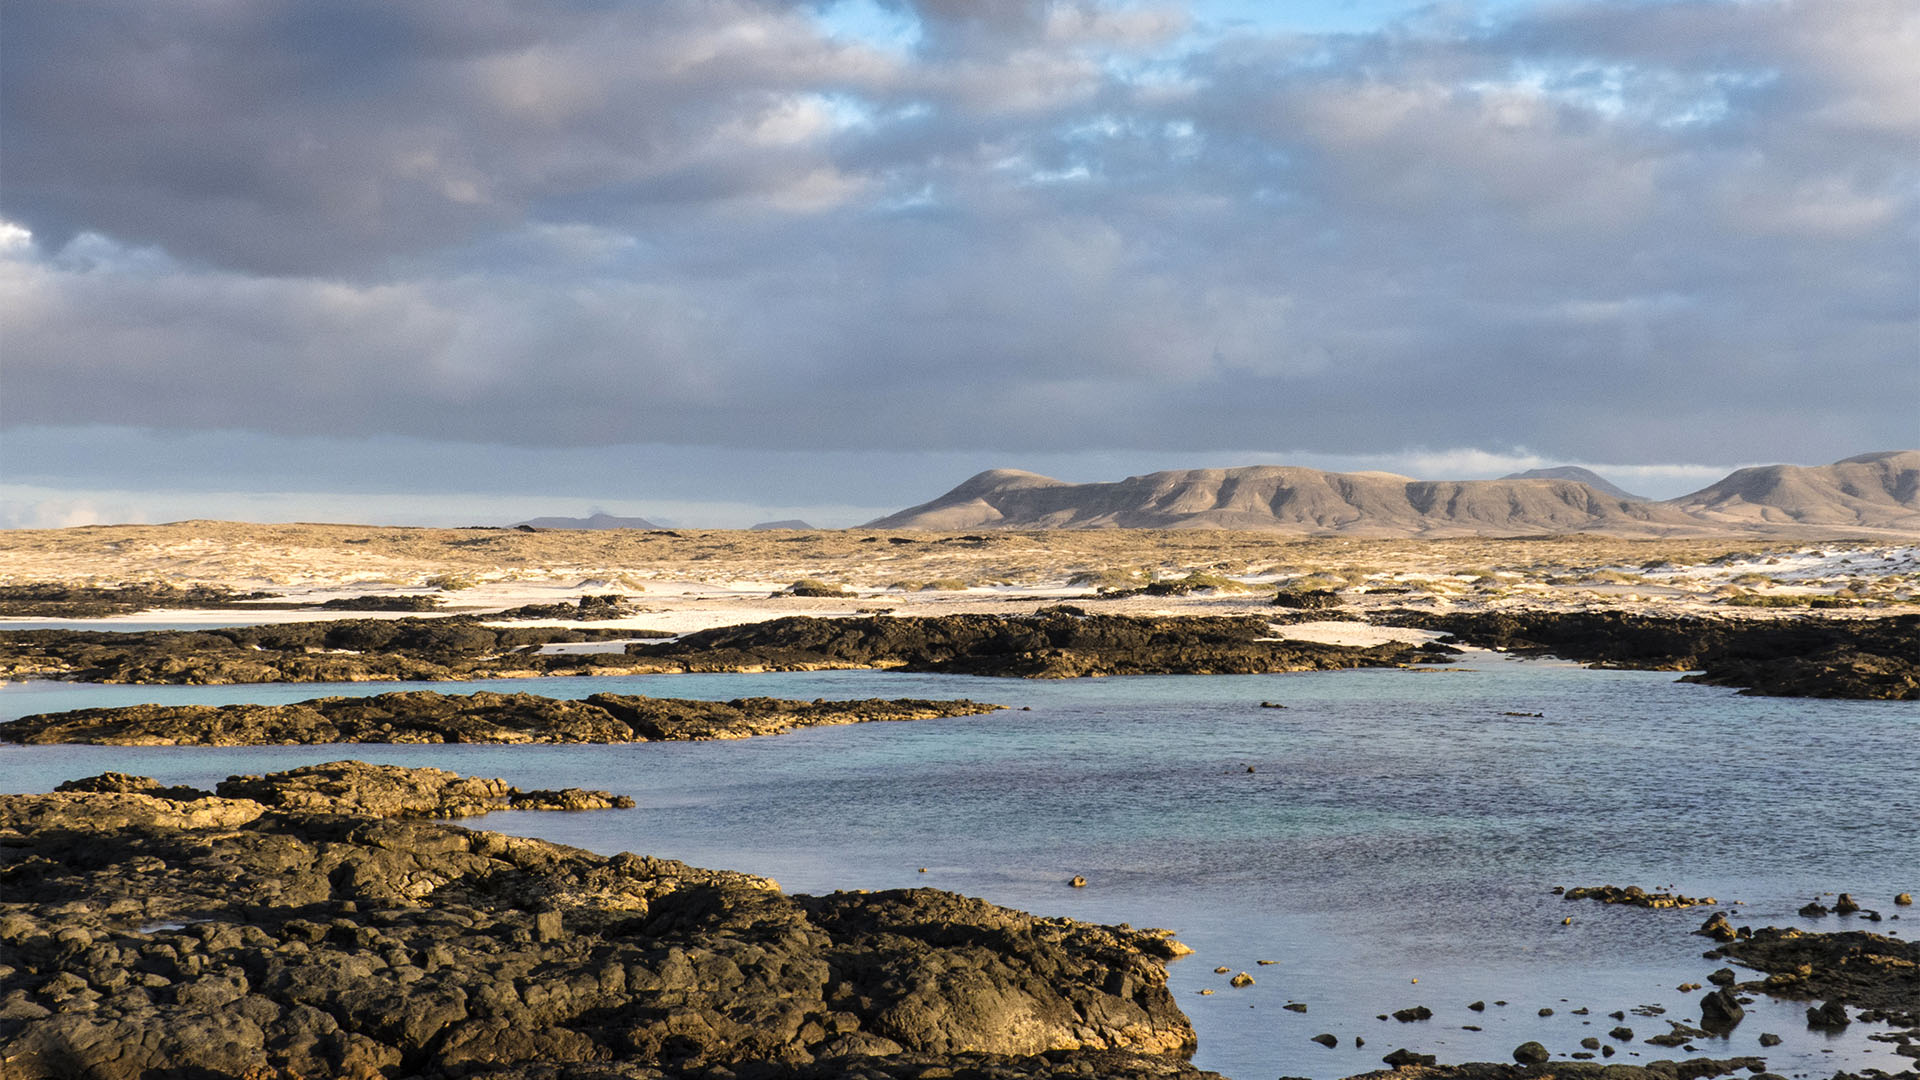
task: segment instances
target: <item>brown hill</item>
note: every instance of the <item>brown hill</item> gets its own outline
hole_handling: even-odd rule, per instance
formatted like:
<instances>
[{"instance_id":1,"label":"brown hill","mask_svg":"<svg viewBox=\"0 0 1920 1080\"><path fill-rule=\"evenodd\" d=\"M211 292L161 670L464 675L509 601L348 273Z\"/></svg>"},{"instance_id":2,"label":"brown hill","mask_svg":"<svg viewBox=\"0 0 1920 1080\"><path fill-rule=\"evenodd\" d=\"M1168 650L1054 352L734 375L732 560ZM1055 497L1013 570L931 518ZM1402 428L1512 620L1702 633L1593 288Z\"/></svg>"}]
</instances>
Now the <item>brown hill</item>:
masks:
<instances>
[{"instance_id":1,"label":"brown hill","mask_svg":"<svg viewBox=\"0 0 1920 1080\"><path fill-rule=\"evenodd\" d=\"M1426 482L1386 473L1337 473L1297 467L1259 466L1242 468L1168 471L1107 483L1071 484L1030 473L1001 469L979 474L937 499L869 523L874 528L954 530L980 528L1157 528L1267 529L1301 533L1335 532L1359 536L1435 536L1512 535L1597 531L1658 535L1696 531L1700 524L1690 515L1665 505L1605 495L1582 483L1552 479Z\"/></svg>"},{"instance_id":2,"label":"brown hill","mask_svg":"<svg viewBox=\"0 0 1920 1080\"><path fill-rule=\"evenodd\" d=\"M1695 535L1813 526L1920 533L1920 450L1865 455L1824 467L1776 466L1738 471L1718 484L1680 499L1655 502L1606 493L1582 482L1548 477L1469 481L1422 481L1380 472L1342 473L1282 466L1166 471L1114 482L1074 484L1019 470L993 470L976 475L941 497L868 523L871 528L930 530L1096 528L1271 530L1293 533L1388 537L1506 536L1592 532L1634 536Z\"/></svg>"},{"instance_id":3,"label":"brown hill","mask_svg":"<svg viewBox=\"0 0 1920 1080\"><path fill-rule=\"evenodd\" d=\"M1782 523L1920 531L1920 449L1863 454L1824 466L1773 465L1742 469L1700 491L1673 500L1669 503L1702 519L1731 524Z\"/></svg>"}]
</instances>

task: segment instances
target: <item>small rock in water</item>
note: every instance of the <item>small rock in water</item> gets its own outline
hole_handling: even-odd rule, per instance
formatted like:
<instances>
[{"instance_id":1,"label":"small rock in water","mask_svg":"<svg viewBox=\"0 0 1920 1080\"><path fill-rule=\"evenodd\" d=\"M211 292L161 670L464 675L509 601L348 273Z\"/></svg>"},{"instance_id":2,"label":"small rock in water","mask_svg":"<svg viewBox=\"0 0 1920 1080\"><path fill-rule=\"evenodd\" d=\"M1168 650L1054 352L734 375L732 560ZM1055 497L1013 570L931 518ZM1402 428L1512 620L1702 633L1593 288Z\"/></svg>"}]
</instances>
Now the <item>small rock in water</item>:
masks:
<instances>
[{"instance_id":1,"label":"small rock in water","mask_svg":"<svg viewBox=\"0 0 1920 1080\"><path fill-rule=\"evenodd\" d=\"M1261 966L1267 966L1276 965L1280 962L1276 960L1261 959L1256 961L1257 964Z\"/></svg>"},{"instance_id":2,"label":"small rock in water","mask_svg":"<svg viewBox=\"0 0 1920 1080\"><path fill-rule=\"evenodd\" d=\"M1228 973L1232 968L1225 966L1219 966L1214 969L1214 973L1221 974Z\"/></svg>"},{"instance_id":3,"label":"small rock in water","mask_svg":"<svg viewBox=\"0 0 1920 1080\"><path fill-rule=\"evenodd\" d=\"M1312 1037L1311 1041L1313 1041L1328 1048L1335 1048L1338 1044L1338 1038L1330 1033L1322 1033Z\"/></svg>"},{"instance_id":4,"label":"small rock in water","mask_svg":"<svg viewBox=\"0 0 1920 1080\"><path fill-rule=\"evenodd\" d=\"M1550 1059L1550 1054L1542 1044L1536 1041L1530 1041L1520 1045L1513 1050L1512 1056L1515 1061L1523 1065L1533 1065L1545 1063Z\"/></svg>"},{"instance_id":5,"label":"small rock in water","mask_svg":"<svg viewBox=\"0 0 1920 1080\"><path fill-rule=\"evenodd\" d=\"M1820 917L1829 914L1829 910L1816 899L1799 909L1799 914L1804 917Z\"/></svg>"},{"instance_id":6,"label":"small rock in water","mask_svg":"<svg viewBox=\"0 0 1920 1080\"><path fill-rule=\"evenodd\" d=\"M1617 1026L1608 1033L1610 1037L1623 1042L1630 1042L1634 1037L1634 1033L1631 1028L1624 1026Z\"/></svg>"},{"instance_id":7,"label":"small rock in water","mask_svg":"<svg viewBox=\"0 0 1920 1080\"><path fill-rule=\"evenodd\" d=\"M1612 1057L1615 1053L1614 1047L1610 1045L1603 1045L1601 1048L1601 1053L1603 1057Z\"/></svg>"},{"instance_id":8,"label":"small rock in water","mask_svg":"<svg viewBox=\"0 0 1920 1080\"><path fill-rule=\"evenodd\" d=\"M1860 910L1860 905L1847 893L1839 893L1833 908L1835 914L1844 916L1854 914Z\"/></svg>"},{"instance_id":9,"label":"small rock in water","mask_svg":"<svg viewBox=\"0 0 1920 1080\"><path fill-rule=\"evenodd\" d=\"M1283 1005L1284 1009L1298 1013L1307 1013L1308 1007L1305 1003L1299 1002L1290 1002Z\"/></svg>"},{"instance_id":10,"label":"small rock in water","mask_svg":"<svg viewBox=\"0 0 1920 1080\"><path fill-rule=\"evenodd\" d=\"M1911 893L1903 892L1896 895L1893 901L1896 906L1911 906L1913 903L1913 898Z\"/></svg>"},{"instance_id":11,"label":"small rock in water","mask_svg":"<svg viewBox=\"0 0 1920 1080\"><path fill-rule=\"evenodd\" d=\"M1809 1030L1837 1031L1849 1026L1850 1019L1843 1004L1838 1000L1830 1000L1820 1006L1808 1008L1806 1013Z\"/></svg>"},{"instance_id":12,"label":"small rock in water","mask_svg":"<svg viewBox=\"0 0 1920 1080\"><path fill-rule=\"evenodd\" d=\"M1759 1037L1758 1041L1761 1046L1766 1047L1771 1047L1780 1045L1783 1040L1779 1035L1772 1033L1762 1033Z\"/></svg>"},{"instance_id":13,"label":"small rock in water","mask_svg":"<svg viewBox=\"0 0 1920 1080\"><path fill-rule=\"evenodd\" d=\"M1589 1036L1584 1038L1580 1041L1580 1045L1584 1048L1590 1050L1598 1050L1602 1045L1599 1039L1595 1037Z\"/></svg>"},{"instance_id":14,"label":"small rock in water","mask_svg":"<svg viewBox=\"0 0 1920 1080\"><path fill-rule=\"evenodd\" d=\"M1554 1015L1554 1010L1550 1007L1543 1007L1538 1010L1538 1015L1542 1017L1549 1017Z\"/></svg>"},{"instance_id":15,"label":"small rock in water","mask_svg":"<svg viewBox=\"0 0 1920 1080\"><path fill-rule=\"evenodd\" d=\"M1729 968L1720 968L1707 976L1707 982L1720 987L1726 987L1734 984L1736 977L1735 973Z\"/></svg>"},{"instance_id":16,"label":"small rock in water","mask_svg":"<svg viewBox=\"0 0 1920 1080\"><path fill-rule=\"evenodd\" d=\"M1482 1000L1476 1000L1467 1006L1471 1011L1482 1012L1486 1010L1486 1003Z\"/></svg>"},{"instance_id":17,"label":"small rock in water","mask_svg":"<svg viewBox=\"0 0 1920 1080\"><path fill-rule=\"evenodd\" d=\"M1255 979L1250 975L1244 971L1235 975L1229 981L1231 986L1241 988L1255 984Z\"/></svg>"},{"instance_id":18,"label":"small rock in water","mask_svg":"<svg viewBox=\"0 0 1920 1080\"><path fill-rule=\"evenodd\" d=\"M1430 1008L1423 1006L1416 1006L1395 1011L1392 1015L1394 1019L1403 1023L1429 1019L1433 1016Z\"/></svg>"},{"instance_id":19,"label":"small rock in water","mask_svg":"<svg viewBox=\"0 0 1920 1080\"><path fill-rule=\"evenodd\" d=\"M1382 1059L1385 1063L1397 1069L1409 1066L1432 1066L1438 1063L1435 1055L1418 1054L1404 1048L1400 1048L1386 1055Z\"/></svg>"},{"instance_id":20,"label":"small rock in water","mask_svg":"<svg viewBox=\"0 0 1920 1080\"><path fill-rule=\"evenodd\" d=\"M1087 886L1087 881L1083 876L1075 875L1070 879L1068 883L1071 887L1078 888L1083 888Z\"/></svg>"},{"instance_id":21,"label":"small rock in water","mask_svg":"<svg viewBox=\"0 0 1920 1080\"><path fill-rule=\"evenodd\" d=\"M1745 1015L1743 1007L1730 989L1723 987L1703 997L1701 1026L1711 1032L1722 1034L1730 1031L1740 1023Z\"/></svg>"}]
</instances>

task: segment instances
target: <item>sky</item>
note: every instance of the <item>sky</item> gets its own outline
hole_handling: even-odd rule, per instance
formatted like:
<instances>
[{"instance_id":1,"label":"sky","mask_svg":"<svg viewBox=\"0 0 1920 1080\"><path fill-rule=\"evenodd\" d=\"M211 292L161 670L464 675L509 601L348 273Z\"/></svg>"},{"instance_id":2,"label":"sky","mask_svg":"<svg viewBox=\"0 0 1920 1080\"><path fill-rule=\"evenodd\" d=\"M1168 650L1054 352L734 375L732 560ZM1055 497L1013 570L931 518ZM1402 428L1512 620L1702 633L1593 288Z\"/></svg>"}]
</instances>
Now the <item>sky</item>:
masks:
<instances>
[{"instance_id":1,"label":"sky","mask_svg":"<svg viewBox=\"0 0 1920 1080\"><path fill-rule=\"evenodd\" d=\"M1169 468L1286 464L1471 480L1542 465L1585 464L1632 491L1673 497L1753 463L1813 463L1920 444L1920 13L1913 0L1655 0L1032 2L1021 0L93 0L11 0L0 9L0 528L212 517L456 525L604 511L697 527L789 518L844 527L923 501L992 466L1092 482Z\"/></svg>"}]
</instances>

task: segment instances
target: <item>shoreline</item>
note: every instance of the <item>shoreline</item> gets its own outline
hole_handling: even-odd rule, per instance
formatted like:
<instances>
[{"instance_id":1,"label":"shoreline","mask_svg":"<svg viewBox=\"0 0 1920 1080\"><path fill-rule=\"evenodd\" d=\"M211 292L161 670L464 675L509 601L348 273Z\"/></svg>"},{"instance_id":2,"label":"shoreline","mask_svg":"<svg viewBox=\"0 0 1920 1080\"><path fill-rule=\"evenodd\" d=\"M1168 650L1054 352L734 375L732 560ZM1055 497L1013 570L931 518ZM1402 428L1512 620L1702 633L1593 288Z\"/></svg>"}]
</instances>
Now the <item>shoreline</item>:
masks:
<instances>
[{"instance_id":1,"label":"shoreline","mask_svg":"<svg viewBox=\"0 0 1920 1080\"><path fill-rule=\"evenodd\" d=\"M93 777L56 794L0 796L9 891L0 904L0 935L16 956L0 973L0 1045L15 1075L34 1080L84 1067L105 1078L152 1068L199 1069L208 1077L343 1075L439 1079L479 1065L496 1080L647 1078L1001 1077L1224 1078L1192 1068L1193 1030L1166 991L1166 965L1185 951L1165 932L1036 917L931 888L787 897L772 880L629 854L602 856L557 844L416 819L501 798L504 782L463 779L447 772L340 763L224 782L219 793L164 788L129 777ZM1695 1052L1687 1022L1651 1042L1696 1054L1686 1059L1615 1064L1589 1052L1515 1047L1516 1063L1437 1064L1410 1027L1377 1042L1394 1067L1358 1074L1400 1080L1693 1080L1737 1071L1767 1075L1763 1056L1716 1059ZM1776 958L1737 957L1789 975L1739 983L1734 991L1799 993L1810 959L1818 999L1839 979L1864 1006L1877 1001L1861 989L1886 970L1849 966L1862 936L1759 929L1740 940L1788 947ZM1920 946L1876 937L1914 972ZM1899 1001L1906 983L1885 983L1878 992ZM1600 1049L1636 1041L1617 1032Z\"/></svg>"}]
</instances>

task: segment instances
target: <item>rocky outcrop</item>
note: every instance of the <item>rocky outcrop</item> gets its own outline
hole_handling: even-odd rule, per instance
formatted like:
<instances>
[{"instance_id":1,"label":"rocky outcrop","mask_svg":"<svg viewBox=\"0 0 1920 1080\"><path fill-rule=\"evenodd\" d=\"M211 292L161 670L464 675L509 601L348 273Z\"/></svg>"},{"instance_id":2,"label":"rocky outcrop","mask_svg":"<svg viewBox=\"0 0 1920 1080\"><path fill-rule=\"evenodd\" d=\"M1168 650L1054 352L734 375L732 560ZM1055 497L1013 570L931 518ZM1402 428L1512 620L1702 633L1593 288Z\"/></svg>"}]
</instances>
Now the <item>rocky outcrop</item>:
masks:
<instances>
[{"instance_id":1,"label":"rocky outcrop","mask_svg":"<svg viewBox=\"0 0 1920 1080\"><path fill-rule=\"evenodd\" d=\"M1194 1033L1166 990L1164 963L1179 949L1162 934L1039 918L932 889L785 897L768 880L627 854L608 858L553 844L433 823L272 810L252 801L253 818L190 826L161 819L193 804L122 793L0 796L0 1057L18 1080L60 1077L399 1077L463 1074L572 1080L611 1077L1042 1076L1189 1077ZM156 808L142 821L119 805L130 800Z\"/></svg>"},{"instance_id":2,"label":"rocky outcrop","mask_svg":"<svg viewBox=\"0 0 1920 1080\"><path fill-rule=\"evenodd\" d=\"M118 632L48 630L0 632L0 679L44 678L110 683L217 684L328 681L446 680L628 670L618 653L541 654L545 644L613 640L636 636L628 630L551 627L489 627L470 615L438 618L360 619L176 631Z\"/></svg>"},{"instance_id":3,"label":"rocky outcrop","mask_svg":"<svg viewBox=\"0 0 1920 1080\"><path fill-rule=\"evenodd\" d=\"M1437 613L1395 610L1372 617L1380 625L1444 631L1469 644L1521 652L1534 651L1609 667L1702 672L1687 681L1743 688L1754 695L1920 700L1920 614L1861 619L1816 618L1738 619L1643 615L1609 611Z\"/></svg>"},{"instance_id":4,"label":"rocky outcrop","mask_svg":"<svg viewBox=\"0 0 1920 1080\"><path fill-rule=\"evenodd\" d=\"M190 746L361 743L616 743L650 741L700 741L777 734L803 728L867 722L904 721L977 715L1003 707L966 700L878 699L810 702L768 698L751 698L720 702L597 693L581 701L483 691L463 696L411 691L360 697L327 697L285 705L176 706L140 705L31 715L0 726L0 743Z\"/></svg>"},{"instance_id":5,"label":"rocky outcrop","mask_svg":"<svg viewBox=\"0 0 1920 1080\"><path fill-rule=\"evenodd\" d=\"M226 799L248 799L279 810L355 814L396 819L449 818L475 816L498 810L582 810L633 807L631 797L580 789L522 791L500 779L460 776L450 771L434 768L411 768L347 760L314 765L262 776L233 776L217 785L215 794Z\"/></svg>"},{"instance_id":6,"label":"rocky outcrop","mask_svg":"<svg viewBox=\"0 0 1920 1080\"><path fill-rule=\"evenodd\" d=\"M248 602L275 599L277 594L258 592L241 594L220 586L198 585L181 587L163 584L132 584L116 586L85 586L49 582L0 585L0 615L15 617L66 618L95 618L158 609L219 609L241 607L258 609L261 605Z\"/></svg>"},{"instance_id":7,"label":"rocky outcrop","mask_svg":"<svg viewBox=\"0 0 1920 1080\"><path fill-rule=\"evenodd\" d=\"M485 617L490 620L554 620L589 621L621 619L641 612L627 597L620 594L589 594L580 596L574 603L529 604L489 614ZM664 637L672 635L660 631L625 631L626 636L651 637Z\"/></svg>"},{"instance_id":8,"label":"rocky outcrop","mask_svg":"<svg viewBox=\"0 0 1920 1080\"><path fill-rule=\"evenodd\" d=\"M1129 674L1238 674L1385 666L1448 661L1450 650L1398 643L1362 648L1273 639L1268 619L1251 617L1084 615L1055 610L1028 616L973 615L823 619L796 617L689 634L669 643L628 645L630 658L657 662L661 671L811 670L833 668L894 668L911 671L1052 678Z\"/></svg>"},{"instance_id":9,"label":"rocky outcrop","mask_svg":"<svg viewBox=\"0 0 1920 1080\"><path fill-rule=\"evenodd\" d=\"M1564 896L1567 901L1591 899L1610 905L1616 904L1653 909L1682 909L1695 906L1716 904L1717 900L1712 897L1695 898L1676 893L1650 892L1638 886L1619 887L1611 885L1588 887L1576 887L1565 890Z\"/></svg>"},{"instance_id":10,"label":"rocky outcrop","mask_svg":"<svg viewBox=\"0 0 1920 1080\"><path fill-rule=\"evenodd\" d=\"M1840 1000L1857 1007L1878 1010L1899 1026L1920 1029L1920 943L1859 931L1822 933L1767 927L1755 929L1749 935L1720 945L1718 951L1727 958L1769 974L1764 980L1746 986L1777 996L1805 1000Z\"/></svg>"},{"instance_id":11,"label":"rocky outcrop","mask_svg":"<svg viewBox=\"0 0 1920 1080\"><path fill-rule=\"evenodd\" d=\"M55 794L135 794L178 803L249 801L280 810L361 815L397 819L421 819L475 816L498 810L582 810L633 807L632 798L582 789L522 791L499 779L466 777L438 768L380 765L346 759L277 773L228 777L211 792L186 786L165 786L151 778L111 772L58 785ZM120 806L145 805L121 801Z\"/></svg>"},{"instance_id":12,"label":"rocky outcrop","mask_svg":"<svg viewBox=\"0 0 1920 1080\"><path fill-rule=\"evenodd\" d=\"M1654 1061L1639 1065L1610 1064L1576 1061L1556 1061L1534 1064L1468 1063L1458 1065L1410 1064L1349 1079L1354 1080L1699 1080L1736 1073L1758 1072L1765 1068L1763 1059L1755 1057L1716 1059L1699 1057L1678 1061Z\"/></svg>"}]
</instances>

